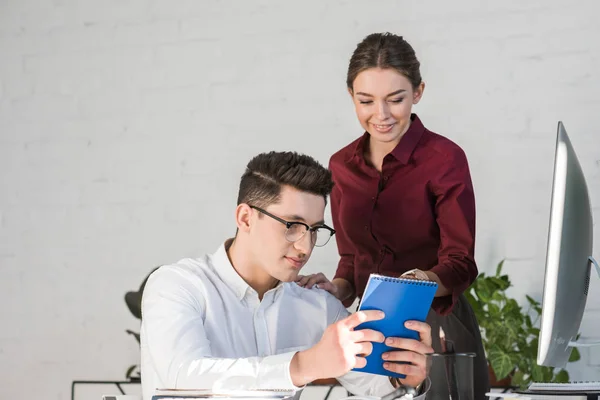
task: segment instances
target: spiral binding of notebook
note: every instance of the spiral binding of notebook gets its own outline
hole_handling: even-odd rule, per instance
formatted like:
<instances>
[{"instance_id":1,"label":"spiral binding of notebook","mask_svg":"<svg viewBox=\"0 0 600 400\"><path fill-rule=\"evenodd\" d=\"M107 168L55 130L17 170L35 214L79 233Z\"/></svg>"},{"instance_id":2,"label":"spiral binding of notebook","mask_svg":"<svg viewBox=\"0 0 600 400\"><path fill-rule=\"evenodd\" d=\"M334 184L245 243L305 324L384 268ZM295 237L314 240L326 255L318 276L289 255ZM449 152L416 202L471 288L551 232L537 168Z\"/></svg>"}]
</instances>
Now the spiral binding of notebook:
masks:
<instances>
[{"instance_id":1,"label":"spiral binding of notebook","mask_svg":"<svg viewBox=\"0 0 600 400\"><path fill-rule=\"evenodd\" d=\"M431 281L427 281L423 280L404 277L400 278L385 276L381 275L371 274L372 279L388 282L405 282L411 284L425 286L437 286L437 283Z\"/></svg>"}]
</instances>

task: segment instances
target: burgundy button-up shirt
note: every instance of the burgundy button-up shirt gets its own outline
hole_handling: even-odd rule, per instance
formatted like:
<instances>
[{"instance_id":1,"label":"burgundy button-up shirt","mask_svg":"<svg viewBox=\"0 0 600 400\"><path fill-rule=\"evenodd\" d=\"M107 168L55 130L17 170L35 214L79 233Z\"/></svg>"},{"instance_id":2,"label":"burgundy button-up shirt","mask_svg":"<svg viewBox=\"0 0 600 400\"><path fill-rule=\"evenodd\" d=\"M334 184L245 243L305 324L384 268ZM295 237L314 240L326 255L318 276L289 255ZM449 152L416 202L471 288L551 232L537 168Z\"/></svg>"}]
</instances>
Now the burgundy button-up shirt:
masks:
<instances>
[{"instance_id":1,"label":"burgundy button-up shirt","mask_svg":"<svg viewBox=\"0 0 600 400\"><path fill-rule=\"evenodd\" d=\"M414 113L410 127L394 150L384 158L381 173L365 162L364 151L369 139L368 132L332 156L329 164L335 185L331 194L331 209L340 259L335 277L346 279L355 287L357 297L362 297L370 273L396 276L415 268L435 272L445 287L452 291L452 295L436 298L432 306L439 314L448 315L458 297L473 281L478 273L474 257L475 223L475 206L473 189L466 157L462 149L450 140L426 129ZM345 302L348 307L353 298Z\"/></svg>"}]
</instances>

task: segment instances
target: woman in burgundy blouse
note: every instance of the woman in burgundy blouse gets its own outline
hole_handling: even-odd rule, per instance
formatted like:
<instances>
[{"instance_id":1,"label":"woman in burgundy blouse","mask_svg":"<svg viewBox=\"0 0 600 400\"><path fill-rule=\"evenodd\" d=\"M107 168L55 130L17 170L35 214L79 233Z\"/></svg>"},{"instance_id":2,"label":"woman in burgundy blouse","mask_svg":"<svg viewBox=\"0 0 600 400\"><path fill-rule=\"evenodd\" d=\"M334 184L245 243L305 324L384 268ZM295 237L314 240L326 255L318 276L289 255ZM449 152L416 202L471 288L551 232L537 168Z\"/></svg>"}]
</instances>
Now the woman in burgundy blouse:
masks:
<instances>
[{"instance_id":1,"label":"woman in burgundy blouse","mask_svg":"<svg viewBox=\"0 0 600 400\"><path fill-rule=\"evenodd\" d=\"M439 326L443 327L447 339L454 341L456 352L476 352L474 374L476 399L485 399L489 386L488 370L478 325L472 310L463 293L478 275L474 255L475 227L475 206L473 189L466 157L462 149L450 140L427 129L416 114L412 114L412 106L420 101L425 87L419 71L420 64L412 47L402 37L387 33L369 35L357 46L350 61L346 85L355 106L357 116L365 131L363 135L333 155L329 164L335 184L331 197L331 207L340 259L335 276L331 282L322 274L301 277L298 283L309 288L316 284L329 291L349 306L357 297L361 298L370 273L392 276L408 275L437 282L439 286L427 322L431 325L434 338L438 338ZM431 370L431 378L435 388L436 374L445 372ZM436 351L441 351L439 339L433 343Z\"/></svg>"}]
</instances>

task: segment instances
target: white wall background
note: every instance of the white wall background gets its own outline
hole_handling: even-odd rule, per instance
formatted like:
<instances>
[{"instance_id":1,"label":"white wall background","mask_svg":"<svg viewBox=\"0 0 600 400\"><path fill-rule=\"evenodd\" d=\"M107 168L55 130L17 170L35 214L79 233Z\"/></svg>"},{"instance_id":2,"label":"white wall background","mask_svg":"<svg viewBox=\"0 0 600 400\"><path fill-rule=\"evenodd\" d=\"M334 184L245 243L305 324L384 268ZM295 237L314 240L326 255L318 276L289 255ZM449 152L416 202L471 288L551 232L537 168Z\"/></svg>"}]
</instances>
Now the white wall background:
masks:
<instances>
[{"instance_id":1,"label":"white wall background","mask_svg":"<svg viewBox=\"0 0 600 400\"><path fill-rule=\"evenodd\" d=\"M596 219L600 219L600 118L600 35L598 2L565 0L428 2L410 1L298 1L36 0L0 0L0 366L1 398L42 397L48 399L67 399L72 379L120 379L139 356L135 341L123 331L139 327L122 300L125 292L136 288L153 266L212 251L234 231L233 216L238 180L248 159L259 152L274 149L307 152L326 164L330 155L362 133L344 85L347 63L356 43L369 33L388 30L405 36L418 52L427 89L417 110L427 127L460 143L469 157L476 193L478 213L477 259L481 271L491 271L502 257L515 284L514 295L541 297L557 120L564 120L587 178ZM584 337L600 337L600 279L593 279L583 328ZM573 379L600 379L600 350L583 350L583 361L570 367ZM334 244L316 252L307 270L334 273L337 257ZM82 389L78 398L97 398L97 389ZM595 250L598 257L600 231L595 227Z\"/></svg>"}]
</instances>

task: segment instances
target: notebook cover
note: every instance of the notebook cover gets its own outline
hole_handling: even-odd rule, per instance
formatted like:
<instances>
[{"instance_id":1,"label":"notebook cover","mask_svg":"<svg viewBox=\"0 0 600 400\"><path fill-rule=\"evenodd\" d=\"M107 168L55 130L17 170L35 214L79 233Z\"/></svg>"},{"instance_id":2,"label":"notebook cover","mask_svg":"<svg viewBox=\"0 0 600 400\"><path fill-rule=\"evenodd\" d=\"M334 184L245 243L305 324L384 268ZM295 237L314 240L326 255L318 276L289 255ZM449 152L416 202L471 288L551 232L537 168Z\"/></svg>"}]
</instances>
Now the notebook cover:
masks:
<instances>
[{"instance_id":1,"label":"notebook cover","mask_svg":"<svg viewBox=\"0 0 600 400\"><path fill-rule=\"evenodd\" d=\"M405 328L404 323L409 320L425 321L432 303L438 285L434 282L410 279L389 277L371 274L358 310L381 310L386 314L384 319L361 324L355 329L372 329L383 333L385 337L393 337L410 338L419 340L418 332ZM387 346L383 343L373 343L373 352L366 357L367 363L364 368L356 368L352 371L369 373L405 379L405 375L392 372L384 369L383 364L382 354L388 351L401 350Z\"/></svg>"}]
</instances>

